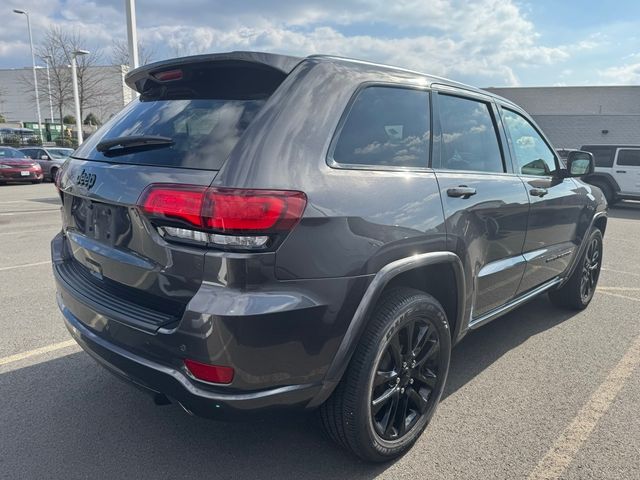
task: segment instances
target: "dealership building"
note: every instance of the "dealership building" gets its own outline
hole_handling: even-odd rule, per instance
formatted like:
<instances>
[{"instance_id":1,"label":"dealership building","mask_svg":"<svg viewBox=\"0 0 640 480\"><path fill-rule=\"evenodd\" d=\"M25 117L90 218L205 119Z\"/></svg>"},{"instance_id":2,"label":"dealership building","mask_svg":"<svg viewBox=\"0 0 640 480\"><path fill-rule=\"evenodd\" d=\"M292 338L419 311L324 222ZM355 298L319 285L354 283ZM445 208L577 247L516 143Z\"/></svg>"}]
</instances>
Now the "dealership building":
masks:
<instances>
[{"instance_id":1,"label":"dealership building","mask_svg":"<svg viewBox=\"0 0 640 480\"><path fill-rule=\"evenodd\" d=\"M556 148L578 148L585 144L640 144L640 86L600 86L570 87L558 86L556 87L519 87L487 88L487 90L510 100L522 107L531 115L549 138Z\"/></svg>"}]
</instances>

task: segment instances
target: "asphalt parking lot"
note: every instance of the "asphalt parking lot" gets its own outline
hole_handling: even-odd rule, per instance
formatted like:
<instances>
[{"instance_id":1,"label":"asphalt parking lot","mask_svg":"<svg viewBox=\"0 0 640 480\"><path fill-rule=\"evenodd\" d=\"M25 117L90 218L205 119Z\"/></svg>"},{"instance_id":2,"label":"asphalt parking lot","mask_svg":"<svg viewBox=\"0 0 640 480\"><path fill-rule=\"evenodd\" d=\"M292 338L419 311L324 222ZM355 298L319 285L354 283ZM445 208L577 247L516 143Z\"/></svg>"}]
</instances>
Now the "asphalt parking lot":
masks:
<instances>
[{"instance_id":1,"label":"asphalt parking lot","mask_svg":"<svg viewBox=\"0 0 640 480\"><path fill-rule=\"evenodd\" d=\"M554 309L545 296L473 333L454 350L448 386L433 423L411 451L393 464L371 466L356 460L325 439L313 416L281 415L251 423L221 423L190 417L177 406L155 407L148 396L120 382L98 366L70 340L57 309L49 255L49 242L59 227L59 205L53 184L0 186L0 434L0 479L124 478L311 479L346 478L517 479L521 478L606 479L640 479L640 207L631 203L612 208L605 240L604 267L596 296L588 309L578 314Z\"/></svg>"}]
</instances>

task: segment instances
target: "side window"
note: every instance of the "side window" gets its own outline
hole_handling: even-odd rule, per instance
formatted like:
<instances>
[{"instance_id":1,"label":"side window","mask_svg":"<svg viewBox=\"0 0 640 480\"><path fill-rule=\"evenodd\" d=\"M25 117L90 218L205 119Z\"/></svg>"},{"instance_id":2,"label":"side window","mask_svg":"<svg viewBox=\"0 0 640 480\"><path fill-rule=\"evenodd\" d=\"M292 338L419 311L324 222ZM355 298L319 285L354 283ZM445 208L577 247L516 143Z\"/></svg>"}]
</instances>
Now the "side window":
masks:
<instances>
[{"instance_id":1,"label":"side window","mask_svg":"<svg viewBox=\"0 0 640 480\"><path fill-rule=\"evenodd\" d=\"M640 167L640 150L622 149L618 151L617 165L624 166L636 166Z\"/></svg>"},{"instance_id":2,"label":"side window","mask_svg":"<svg viewBox=\"0 0 640 480\"><path fill-rule=\"evenodd\" d=\"M593 154L594 158L594 162L596 167L610 168L613 166L615 151L615 147L584 146L581 150L587 151Z\"/></svg>"},{"instance_id":3,"label":"side window","mask_svg":"<svg viewBox=\"0 0 640 480\"><path fill-rule=\"evenodd\" d=\"M372 86L362 90L353 103L337 139L332 155L333 160L341 164L376 166L421 167L427 167L429 158L430 126L430 116L429 93L424 91L398 87Z\"/></svg>"},{"instance_id":4,"label":"side window","mask_svg":"<svg viewBox=\"0 0 640 480\"><path fill-rule=\"evenodd\" d=\"M438 104L442 133L442 147L440 163L439 167L445 169L490 172L504 172L504 165L494 121L489 104L480 101L448 95L440 94L438 98Z\"/></svg>"},{"instance_id":5,"label":"side window","mask_svg":"<svg viewBox=\"0 0 640 480\"><path fill-rule=\"evenodd\" d=\"M23 153L28 157L32 159L36 158L35 157L34 151L33 149L30 149L26 150L22 150L22 154Z\"/></svg>"},{"instance_id":6,"label":"side window","mask_svg":"<svg viewBox=\"0 0 640 480\"><path fill-rule=\"evenodd\" d=\"M556 165L554 153L545 142L529 121L522 116L510 110L503 109L503 117L512 145L515 154L517 166L516 165L517 172L526 175L551 176L556 170Z\"/></svg>"}]
</instances>

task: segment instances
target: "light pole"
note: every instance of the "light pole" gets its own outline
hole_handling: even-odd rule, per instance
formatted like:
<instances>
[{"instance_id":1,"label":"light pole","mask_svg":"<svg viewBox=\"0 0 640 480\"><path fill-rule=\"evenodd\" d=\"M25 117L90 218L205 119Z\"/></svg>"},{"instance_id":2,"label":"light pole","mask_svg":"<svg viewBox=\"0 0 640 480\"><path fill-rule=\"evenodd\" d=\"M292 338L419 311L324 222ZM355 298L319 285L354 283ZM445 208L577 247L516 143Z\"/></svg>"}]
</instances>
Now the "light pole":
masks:
<instances>
[{"instance_id":1,"label":"light pole","mask_svg":"<svg viewBox=\"0 0 640 480\"><path fill-rule=\"evenodd\" d=\"M129 63L131 68L134 69L139 66L137 38L136 16L135 5L135 0L125 0L126 8L128 41L129 57Z\"/></svg>"},{"instance_id":2,"label":"light pole","mask_svg":"<svg viewBox=\"0 0 640 480\"><path fill-rule=\"evenodd\" d=\"M80 102L78 88L77 71L76 58L77 56L89 54L90 52L86 50L79 50L72 52L71 62L72 72L72 82L74 99L76 122L77 133L78 139L78 145L82 144L83 140L82 126L82 122L80 110Z\"/></svg>"},{"instance_id":3,"label":"light pole","mask_svg":"<svg viewBox=\"0 0 640 480\"><path fill-rule=\"evenodd\" d=\"M53 110L52 99L50 79L50 77L49 60L53 60L53 57L51 55L47 55L42 58L45 60L46 66L47 79L48 89L48 94L50 110L50 121L52 125L54 122Z\"/></svg>"},{"instance_id":4,"label":"light pole","mask_svg":"<svg viewBox=\"0 0 640 480\"><path fill-rule=\"evenodd\" d=\"M41 121L41 115L39 101L39 96L37 79L35 58L34 51L33 43L32 34L30 23L30 18L28 12L20 9L13 9L13 13L25 15L27 19L28 31L29 35L30 45L32 60L35 94L38 125L38 129L41 142L43 141Z\"/></svg>"}]
</instances>

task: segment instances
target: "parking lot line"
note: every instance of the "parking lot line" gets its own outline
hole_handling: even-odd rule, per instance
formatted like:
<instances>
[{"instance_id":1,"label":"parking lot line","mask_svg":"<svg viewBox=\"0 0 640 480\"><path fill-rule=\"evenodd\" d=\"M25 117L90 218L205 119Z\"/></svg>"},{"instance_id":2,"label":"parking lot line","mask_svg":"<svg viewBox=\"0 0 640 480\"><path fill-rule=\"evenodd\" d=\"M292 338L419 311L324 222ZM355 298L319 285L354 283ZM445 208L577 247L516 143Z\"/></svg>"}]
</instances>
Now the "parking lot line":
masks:
<instances>
[{"instance_id":1,"label":"parking lot line","mask_svg":"<svg viewBox=\"0 0 640 480\"><path fill-rule=\"evenodd\" d=\"M602 416L606 413L634 370L640 363L640 336L637 336L618 364L611 370L605 380L591 396L588 401L581 409L573 420L557 439L552 446L528 476L528 480L548 480L561 478L566 469L569 465L582 445L589 436Z\"/></svg>"},{"instance_id":2,"label":"parking lot line","mask_svg":"<svg viewBox=\"0 0 640 480\"><path fill-rule=\"evenodd\" d=\"M597 287L600 292L601 290L601 293L607 293L610 291L640 291L640 288L636 287Z\"/></svg>"},{"instance_id":3,"label":"parking lot line","mask_svg":"<svg viewBox=\"0 0 640 480\"><path fill-rule=\"evenodd\" d=\"M640 276L640 274L633 272L631 272L619 270L607 268L602 268L602 271L616 273L633 276Z\"/></svg>"},{"instance_id":4,"label":"parking lot line","mask_svg":"<svg viewBox=\"0 0 640 480\"><path fill-rule=\"evenodd\" d=\"M12 363L19 361L24 360L31 357L43 354L70 347L77 344L73 339L62 342L52 344L31 350L23 352L2 358L0 358L0 366L6 365Z\"/></svg>"},{"instance_id":5,"label":"parking lot line","mask_svg":"<svg viewBox=\"0 0 640 480\"><path fill-rule=\"evenodd\" d=\"M61 225L57 224L55 225L51 225L50 227L46 228L38 229L24 230L14 231L4 232L0 232L0 236L12 235L23 234L48 231L53 230L59 230Z\"/></svg>"},{"instance_id":6,"label":"parking lot line","mask_svg":"<svg viewBox=\"0 0 640 480\"><path fill-rule=\"evenodd\" d=\"M622 295L617 293L613 293L609 291L601 291L600 293L610 296L624 299L637 302L640 302L640 298L636 297L631 297L626 295Z\"/></svg>"},{"instance_id":7,"label":"parking lot line","mask_svg":"<svg viewBox=\"0 0 640 480\"><path fill-rule=\"evenodd\" d=\"M14 211L16 212L6 212L0 213L0 216L14 216L18 215L20 216L28 214L39 214L43 213L56 211L59 210L59 206L58 208L52 208L36 210Z\"/></svg>"},{"instance_id":8,"label":"parking lot line","mask_svg":"<svg viewBox=\"0 0 640 480\"><path fill-rule=\"evenodd\" d=\"M25 264L10 266L4 267L0 267L0 271L12 270L14 269L30 267L35 266L43 265L51 263L51 262L52 261L48 260L47 261L37 262Z\"/></svg>"}]
</instances>

